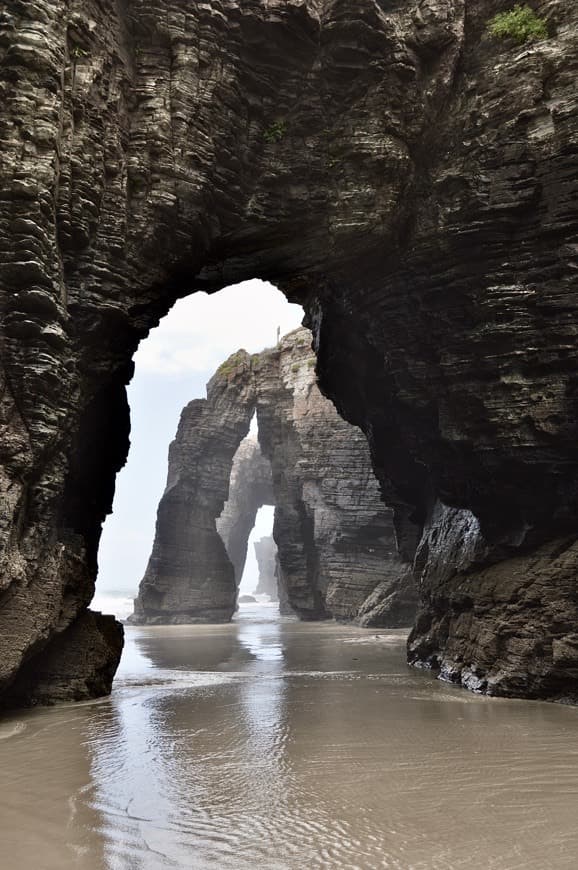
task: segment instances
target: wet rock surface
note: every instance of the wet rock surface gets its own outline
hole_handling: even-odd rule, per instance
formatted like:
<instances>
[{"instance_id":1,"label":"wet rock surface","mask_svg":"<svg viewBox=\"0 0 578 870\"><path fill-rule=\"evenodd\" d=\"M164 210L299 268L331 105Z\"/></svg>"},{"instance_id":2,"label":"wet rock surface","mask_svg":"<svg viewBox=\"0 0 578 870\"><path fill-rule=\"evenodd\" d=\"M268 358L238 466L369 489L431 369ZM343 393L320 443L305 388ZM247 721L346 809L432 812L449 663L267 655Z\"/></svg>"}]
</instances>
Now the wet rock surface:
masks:
<instances>
[{"instance_id":1,"label":"wet rock surface","mask_svg":"<svg viewBox=\"0 0 578 870\"><path fill-rule=\"evenodd\" d=\"M553 651L571 649L566 624L553 613L577 614L553 542L577 539L576 240L576 5L559 0L538 0L533 6L547 21L548 39L523 45L490 37L487 23L501 6L494 1L433 0L386 4L377 0L294 0L191 4L187 1L32 0L5 5L0 15L1 242L0 489L0 687L7 687L22 665L83 612L92 597L101 524L112 504L115 474L127 457L129 425L125 389L138 343L178 297L197 289L213 290L254 275L270 279L306 308L315 338L320 383L342 414L365 431L384 495L396 511L395 523L404 558L411 558L438 502L477 518L489 562L538 559L549 579L539 603L519 619L541 639L523 661L536 672L565 673L569 693L577 689L572 660ZM447 668L500 667L520 694L520 657L509 649L506 605L494 599L484 633L473 619L486 568L460 558L460 570L471 589L470 620L443 619L453 589L445 574L427 570L420 584L424 617L415 629L413 658L426 664L432 630L437 657Z\"/></svg>"},{"instance_id":2,"label":"wet rock surface","mask_svg":"<svg viewBox=\"0 0 578 870\"><path fill-rule=\"evenodd\" d=\"M485 543L475 517L469 512L443 508L438 504L418 550L416 561L423 602L408 643L409 660L419 666L434 669L444 680L459 683L474 691L495 695L520 695L578 702L578 694L572 687L578 678L577 592L576 587L578 545L572 536L552 541L529 553L503 550L498 559L494 549Z\"/></svg>"},{"instance_id":3,"label":"wet rock surface","mask_svg":"<svg viewBox=\"0 0 578 870\"><path fill-rule=\"evenodd\" d=\"M41 656L24 665L2 701L8 706L28 706L86 700L110 693L114 675L119 663L123 647L123 628L113 617L87 610L79 615L72 625L54 637L43 651Z\"/></svg>"}]
</instances>

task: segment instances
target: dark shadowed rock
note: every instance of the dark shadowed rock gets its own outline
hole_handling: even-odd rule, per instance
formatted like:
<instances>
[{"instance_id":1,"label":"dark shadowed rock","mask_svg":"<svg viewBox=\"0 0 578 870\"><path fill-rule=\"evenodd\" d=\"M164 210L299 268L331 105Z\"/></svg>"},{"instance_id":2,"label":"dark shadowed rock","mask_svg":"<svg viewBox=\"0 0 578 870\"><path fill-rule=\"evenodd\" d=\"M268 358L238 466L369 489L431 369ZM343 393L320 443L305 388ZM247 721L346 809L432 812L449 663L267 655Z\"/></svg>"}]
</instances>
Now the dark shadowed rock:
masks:
<instances>
[{"instance_id":1,"label":"dark shadowed rock","mask_svg":"<svg viewBox=\"0 0 578 870\"><path fill-rule=\"evenodd\" d=\"M52 704L61 702L86 700L110 693L115 672L119 662L123 646L123 627L112 617L88 610L80 614L71 626L52 639L42 652L24 665L7 694L5 700L7 704L28 706L38 704Z\"/></svg>"},{"instance_id":2,"label":"dark shadowed rock","mask_svg":"<svg viewBox=\"0 0 578 870\"><path fill-rule=\"evenodd\" d=\"M438 506L418 551L416 563L424 593L424 601L408 643L410 662L439 671L442 678L491 695L519 695L578 701L578 694L569 688L578 677L578 636L575 616L578 563L578 545L572 536L551 541L530 553L509 554L506 546L498 559L494 550L485 543L475 517L469 512L452 510Z\"/></svg>"},{"instance_id":3,"label":"dark shadowed rock","mask_svg":"<svg viewBox=\"0 0 578 870\"><path fill-rule=\"evenodd\" d=\"M92 599L101 525L112 504L115 475L128 453L128 411L125 392L137 344L180 297L197 289L211 290L255 276L271 279L306 309L317 349L320 384L344 416L365 431L384 496L393 507L403 558L413 557L424 526L429 547L420 546L422 614L412 641L416 661L429 662L429 636L444 667L500 667L515 694L528 690L519 667L543 674L542 689L550 692L548 674L577 691L566 622L578 625L578 601L570 595L555 541L577 539L578 417L576 251L577 5L566 0L536 0L532 5L547 21L548 39L522 45L490 37L488 23L501 4L458 0L306 0L192 3L188 0L31 0L3 4L0 20L2 164L0 168L0 427L0 688L8 685L29 655L71 625ZM446 569L427 569L436 504L476 517L487 564L460 558L460 575L470 590L462 620L453 619L448 605L455 591ZM543 566L549 581L538 603L519 613L516 631L535 632L536 643L520 658L511 642L507 603L482 593L487 567L514 559ZM519 571L517 596L525 600L525 571ZM479 608L488 606L485 631L478 631Z\"/></svg>"},{"instance_id":4,"label":"dark shadowed rock","mask_svg":"<svg viewBox=\"0 0 578 870\"><path fill-rule=\"evenodd\" d=\"M369 595L360 607L357 620L362 627L388 627L393 628L404 627L413 625L416 613L417 601L417 590L411 566L407 566L405 571L400 571L398 566L394 563L389 577L381 581Z\"/></svg>"}]
</instances>

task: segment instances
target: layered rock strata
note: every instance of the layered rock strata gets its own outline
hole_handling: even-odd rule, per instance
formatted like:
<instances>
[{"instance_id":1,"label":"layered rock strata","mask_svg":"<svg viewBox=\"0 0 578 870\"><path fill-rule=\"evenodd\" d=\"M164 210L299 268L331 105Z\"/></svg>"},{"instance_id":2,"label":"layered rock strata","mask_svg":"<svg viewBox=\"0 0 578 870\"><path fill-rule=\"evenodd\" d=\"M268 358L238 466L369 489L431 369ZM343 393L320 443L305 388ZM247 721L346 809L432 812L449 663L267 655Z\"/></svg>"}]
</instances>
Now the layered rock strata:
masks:
<instances>
[{"instance_id":1,"label":"layered rock strata","mask_svg":"<svg viewBox=\"0 0 578 870\"><path fill-rule=\"evenodd\" d=\"M396 553L391 512L383 505L363 433L340 418L331 402L317 388L310 332L303 327L282 338L277 347L250 358L241 350L224 363L209 384L207 399L191 402L183 413L175 442L171 445L167 488L160 503L152 555L136 601L133 622L168 622L213 621L230 618L245 564L248 540L259 506L275 503L274 535L278 562L276 582L281 587L283 603L304 619L354 619L370 592L377 596L382 608L373 608L373 624L401 624L410 625L417 600L412 580ZM239 443L256 409L260 444L249 438ZM224 542L229 560L215 540L216 528ZM400 606L400 599L413 602L413 613ZM382 596L374 591L387 580Z\"/></svg>"},{"instance_id":2,"label":"layered rock strata","mask_svg":"<svg viewBox=\"0 0 578 870\"><path fill-rule=\"evenodd\" d=\"M240 443L248 433L254 405L254 390L251 360L246 352L240 351L224 363L207 386L207 398L194 400L183 409L176 436L169 449L167 484L158 509L154 544L145 574L141 582L131 623L180 623L229 621L235 609L237 588L234 569L216 525L229 495L229 485L234 458Z\"/></svg>"},{"instance_id":3,"label":"layered rock strata","mask_svg":"<svg viewBox=\"0 0 578 870\"><path fill-rule=\"evenodd\" d=\"M272 536L266 536L254 542L254 547L255 555L258 567L258 582L255 590L255 594L268 595L272 601L278 601L277 576L277 548L274 540Z\"/></svg>"},{"instance_id":4,"label":"layered rock strata","mask_svg":"<svg viewBox=\"0 0 578 870\"><path fill-rule=\"evenodd\" d=\"M240 586L246 560L249 537L254 526L258 510L265 505L274 505L274 499L270 464L262 455L257 440L248 436L240 445L234 457L229 484L229 496L222 513L216 522L217 530L225 545L228 556L233 565L236 587Z\"/></svg>"},{"instance_id":5,"label":"layered rock strata","mask_svg":"<svg viewBox=\"0 0 578 870\"><path fill-rule=\"evenodd\" d=\"M275 349L263 352L255 363L257 376L259 438L263 452L271 461L276 506L273 535L278 549L280 583L286 589L290 606L303 619L335 618L345 620L355 619L367 597L390 576L391 580L404 578L399 591L413 600L413 610L401 624L410 624L415 611L416 595L412 579L397 555L392 514L383 503L363 433L343 420L337 413L333 404L321 394L317 385L310 332L302 328L284 337ZM382 608L381 625L400 625L395 593L391 588L389 605Z\"/></svg>"},{"instance_id":6,"label":"layered rock strata","mask_svg":"<svg viewBox=\"0 0 578 870\"><path fill-rule=\"evenodd\" d=\"M493 695L520 695L578 702L578 635L576 617L578 562L578 544L572 534L557 538L535 549L504 547L500 550L488 543L481 531L478 519L469 511L448 508L438 503L421 541L415 562L422 595L422 605L408 643L409 662L438 671L442 679L459 683L472 690Z\"/></svg>"},{"instance_id":7,"label":"layered rock strata","mask_svg":"<svg viewBox=\"0 0 578 870\"><path fill-rule=\"evenodd\" d=\"M111 507L115 474L126 458L129 426L125 389L137 344L179 297L196 289L212 290L256 275L272 280L307 310L318 351L320 383L342 413L366 432L384 495L393 507L403 556L414 556L420 535L422 611L411 656L455 675L499 676L505 691L548 696L577 690L571 627L578 623L578 605L555 547L577 539L576 180L577 5L561 0L535 0L531 6L545 19L549 38L525 45L489 36L490 17L505 7L496 0L419 0L387 4L379 0L290 0L191 4L188 0L34 0L4 5L0 14L1 163L0 256L0 496L0 691L7 687L22 666L83 613L92 596L101 523ZM487 568L520 559L512 602L525 599L525 573L540 563L548 580L535 606L520 611L518 625L536 638L522 659L509 641L509 604L487 582ZM453 577L426 565L440 504L458 531L471 514L479 524L481 561L461 552ZM479 631L479 607L485 612L486 631ZM472 594L459 598L463 580ZM542 678L524 682L530 670Z\"/></svg>"}]
</instances>

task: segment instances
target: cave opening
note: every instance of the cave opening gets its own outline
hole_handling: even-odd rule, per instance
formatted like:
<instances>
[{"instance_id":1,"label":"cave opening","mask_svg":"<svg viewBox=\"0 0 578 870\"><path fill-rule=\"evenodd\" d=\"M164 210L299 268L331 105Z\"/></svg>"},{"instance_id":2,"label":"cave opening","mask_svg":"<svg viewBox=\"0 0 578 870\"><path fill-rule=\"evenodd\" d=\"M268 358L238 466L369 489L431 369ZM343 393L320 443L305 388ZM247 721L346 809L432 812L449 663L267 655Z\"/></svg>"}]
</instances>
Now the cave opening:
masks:
<instances>
[{"instance_id":1,"label":"cave opening","mask_svg":"<svg viewBox=\"0 0 578 870\"><path fill-rule=\"evenodd\" d=\"M241 606L260 604L278 605L279 597L278 587L280 582L277 547L273 538L275 511L275 498L270 460L263 454L259 440L258 420L256 410L252 417L248 434L240 443L232 460L228 489L228 498L215 524L234 570L237 613Z\"/></svg>"},{"instance_id":2,"label":"cave opening","mask_svg":"<svg viewBox=\"0 0 578 870\"><path fill-rule=\"evenodd\" d=\"M264 505L258 510L254 526L249 536L247 558L239 588L239 597L246 595L257 597L259 603L270 603L277 606L279 602L276 584L275 567L276 548L273 537L274 505Z\"/></svg>"},{"instance_id":3,"label":"cave opening","mask_svg":"<svg viewBox=\"0 0 578 870\"><path fill-rule=\"evenodd\" d=\"M273 523L275 515L275 505L263 505L257 512L255 524L251 530L247 551L247 559L239 587L239 595L265 595L270 596L270 592L259 592L259 583L262 570L260 572L260 560L258 554L258 545L268 545L270 540L273 544ZM275 550L273 545L271 549L274 558ZM270 599L277 604L277 598Z\"/></svg>"},{"instance_id":4,"label":"cave opening","mask_svg":"<svg viewBox=\"0 0 578 870\"><path fill-rule=\"evenodd\" d=\"M62 520L73 549L82 546L86 577L66 587L64 604L70 614L79 609L93 621L104 664L98 666L102 684L110 689L122 648L122 632L114 617L140 625L230 622L238 601L233 569L214 524L227 497L231 461L256 409L261 439L262 424L279 469L274 538L278 544L279 612L305 620L359 621L361 625L407 625L415 611L415 591L406 566L397 559L391 510L385 506L373 469L367 438L321 390L316 377L326 363L323 342L312 345L317 314L305 305L311 329L299 328L304 308L287 300L298 295L281 280L286 296L266 281L254 280L220 289L198 287L168 310L162 305L142 310L141 329L136 322L131 337L117 335L119 368L88 403L81 417L66 485ZM164 491L166 446L173 437L180 411L197 402L208 403L213 380L225 403L232 397L227 384L238 377L252 398L240 396L241 416L225 438L225 463L220 465L220 491L204 518L205 550L181 544L193 537L175 535L174 512L180 505L167 499L163 539L157 548L159 521L170 480ZM215 552L215 537L223 555L214 578L207 574L205 557ZM180 490L189 531L194 531L195 519L190 510L191 493ZM167 553L167 545L179 558L163 565L155 556ZM22 689L27 697L38 697L38 680ZM68 634L63 632L53 648L68 650ZM137 349L137 335L144 339L162 314L163 322ZM182 291L170 285L164 298L174 300ZM112 506L97 555L101 523ZM129 446L129 403L132 448L121 474ZM207 450L215 427L204 434ZM136 375L126 353L133 349ZM377 525L381 530L377 545L372 531ZM272 377L262 378L262 364ZM112 642L104 632L115 633Z\"/></svg>"},{"instance_id":5,"label":"cave opening","mask_svg":"<svg viewBox=\"0 0 578 870\"><path fill-rule=\"evenodd\" d=\"M130 448L126 464L117 476L112 510L104 524L98 554L98 573L92 607L125 619L131 614L139 583L145 572L154 536L157 507L166 482L168 446L174 438L181 412L190 401L205 396L207 383L224 360L242 347L252 354L274 346L280 336L299 326L303 317L302 306L290 303L278 289L268 282L254 279L212 293L196 292L178 301L139 347L134 357L135 373L127 389L131 421ZM273 506L262 507L250 541L245 584L251 585L250 576L255 580L253 591L258 581L257 559L254 550L254 541L272 534ZM250 429L256 438L257 424L255 416Z\"/></svg>"}]
</instances>

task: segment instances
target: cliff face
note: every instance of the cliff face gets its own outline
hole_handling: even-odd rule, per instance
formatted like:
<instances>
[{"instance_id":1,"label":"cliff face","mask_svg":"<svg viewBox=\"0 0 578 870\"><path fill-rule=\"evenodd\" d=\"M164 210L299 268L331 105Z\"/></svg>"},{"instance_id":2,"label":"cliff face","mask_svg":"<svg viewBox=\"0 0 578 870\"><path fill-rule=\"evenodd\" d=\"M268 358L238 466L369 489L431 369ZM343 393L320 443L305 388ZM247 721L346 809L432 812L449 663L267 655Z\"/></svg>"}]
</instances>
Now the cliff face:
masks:
<instances>
[{"instance_id":1,"label":"cliff face","mask_svg":"<svg viewBox=\"0 0 578 870\"><path fill-rule=\"evenodd\" d=\"M277 550L273 536L266 536L254 542L254 549L259 571L258 583L254 594L267 594L272 601L278 601L277 577L276 573L277 565Z\"/></svg>"},{"instance_id":2,"label":"cliff face","mask_svg":"<svg viewBox=\"0 0 578 870\"><path fill-rule=\"evenodd\" d=\"M0 687L8 685L23 664L84 613L92 595L101 522L110 509L116 474L129 448L125 388L135 347L179 296L197 289L211 290L253 276L269 278L306 307L315 337L322 388L367 435L383 492L395 511L403 556L412 556L426 527L419 565L424 608L411 647L417 661L443 664L447 673L509 674L512 692L550 694L555 682L575 691L574 627L578 606L556 551L577 536L576 240L576 5L562 0L537 0L532 6L548 20L549 39L523 46L488 36L488 20L504 6L496 0L424 0L387 4L379 0L285 0L192 4L187 0L33 0L5 5L0 15L1 244L0 485ZM524 599L524 571L544 564L542 596L518 620L536 640L522 660L508 637L508 607L485 571L511 559L521 560L510 604ZM471 513L477 520L483 564L461 549L453 577L428 562L441 505L449 509L437 539L452 540ZM520 669L530 667L544 676L530 688ZM459 598L463 579L472 595Z\"/></svg>"},{"instance_id":3,"label":"cliff face","mask_svg":"<svg viewBox=\"0 0 578 870\"><path fill-rule=\"evenodd\" d=\"M411 578L396 554L391 511L383 505L363 433L340 418L331 402L321 395L316 383L310 331L301 327L283 338L275 349L250 357L241 350L224 363L209 384L206 400L194 400L184 409L175 441L170 448L167 486L159 506L153 551L135 603L134 623L217 621L231 618L246 558L248 540L259 506L275 504L274 536L278 562L277 581L283 591L283 602L304 619L329 618L354 619L367 596L387 580L372 612L373 624L410 624L417 604ZM256 409L260 443L244 436ZM413 606L399 607L400 596Z\"/></svg>"},{"instance_id":4,"label":"cliff face","mask_svg":"<svg viewBox=\"0 0 578 870\"><path fill-rule=\"evenodd\" d=\"M236 586L234 569L216 527L216 519L220 516L229 493L229 482L234 458L240 443L248 432L254 404L254 391L250 356L240 350L220 368L207 386L207 399L193 400L183 410L176 437L169 449L167 485L158 509L154 544L144 578L141 582L131 621L135 623L179 623L229 621L236 607Z\"/></svg>"},{"instance_id":5,"label":"cliff face","mask_svg":"<svg viewBox=\"0 0 578 870\"><path fill-rule=\"evenodd\" d=\"M488 19L503 6L482 2L466 4L460 62L449 89L445 112L422 138L410 195L404 197L408 221L382 258L374 259L381 276L373 281L371 264L348 282L332 281L313 322L321 384L344 415L365 430L387 502L395 507L400 542L414 555L422 608L410 641L409 660L476 691L537 697L575 699L578 693L576 646L578 600L572 574L577 527L576 296L575 249L571 240L576 231L576 178L569 168L576 158L577 105L569 83L576 74L576 9L555 1L532 4L548 21L550 40L521 47L488 37Z\"/></svg>"},{"instance_id":6,"label":"cliff face","mask_svg":"<svg viewBox=\"0 0 578 870\"><path fill-rule=\"evenodd\" d=\"M229 496L222 513L217 522L217 530L225 545L228 556L233 565L236 586L239 587L245 566L249 536L254 526L257 513L261 506L274 504L270 464L262 455L257 441L248 436L240 445L234 457L229 484Z\"/></svg>"},{"instance_id":7,"label":"cliff face","mask_svg":"<svg viewBox=\"0 0 578 870\"><path fill-rule=\"evenodd\" d=\"M337 413L333 404L320 393L316 382L315 357L311 350L311 335L307 329L299 329L284 337L275 349L262 353L257 362L257 378L259 438L263 452L271 461L276 506L273 535L278 549L281 583L287 591L289 605L303 619L333 618L350 620L355 618L364 601L390 573L397 581L402 575L406 577L404 589L411 588L412 582L396 551L392 514L382 502L378 483L373 472L366 439L361 431L345 422ZM396 619L389 621L389 612L395 609L394 602L382 612L382 624L409 624L415 610L415 595L413 591L413 612L401 623Z\"/></svg>"},{"instance_id":8,"label":"cliff face","mask_svg":"<svg viewBox=\"0 0 578 870\"><path fill-rule=\"evenodd\" d=\"M519 554L514 547L499 548L488 543L481 532L478 519L469 511L450 509L438 504L425 531L416 556L416 574L420 579L423 601L408 647L410 663L439 670L442 679L461 683L469 689L494 695L519 695L578 701L578 638L576 616L578 546L573 536L559 537L527 552L524 546Z\"/></svg>"}]
</instances>

